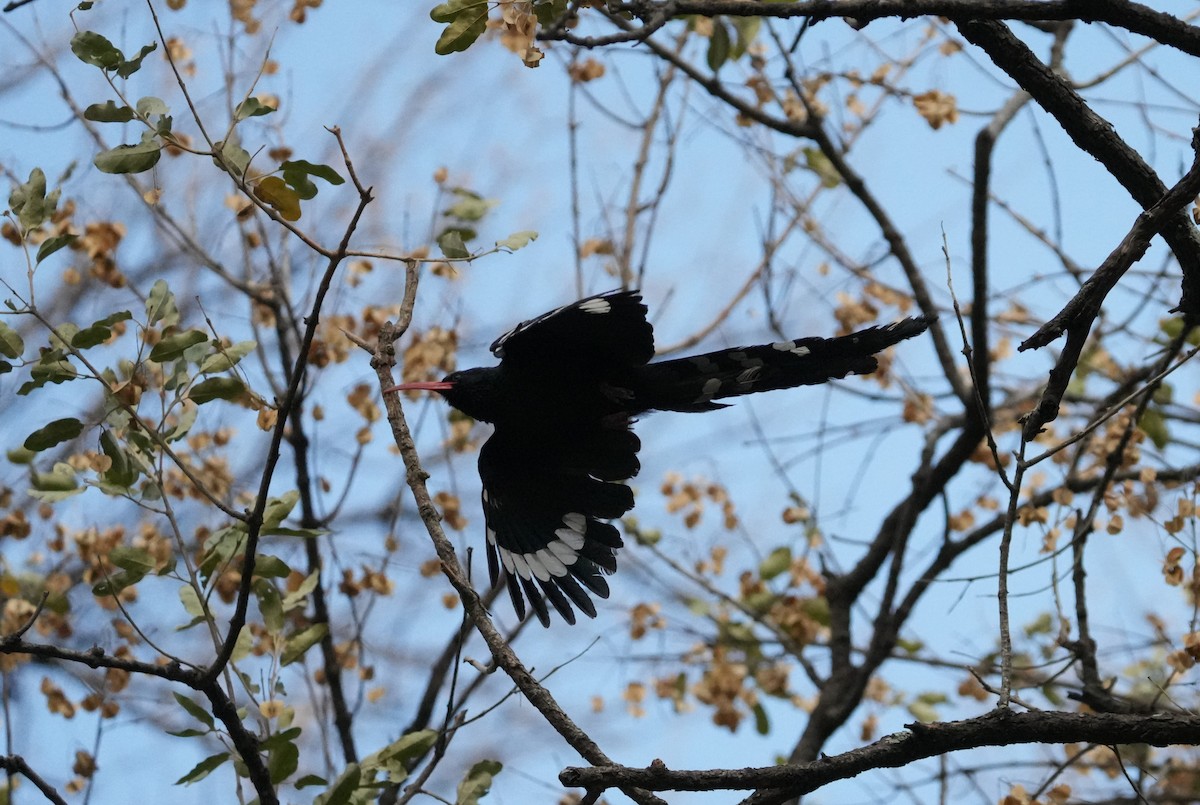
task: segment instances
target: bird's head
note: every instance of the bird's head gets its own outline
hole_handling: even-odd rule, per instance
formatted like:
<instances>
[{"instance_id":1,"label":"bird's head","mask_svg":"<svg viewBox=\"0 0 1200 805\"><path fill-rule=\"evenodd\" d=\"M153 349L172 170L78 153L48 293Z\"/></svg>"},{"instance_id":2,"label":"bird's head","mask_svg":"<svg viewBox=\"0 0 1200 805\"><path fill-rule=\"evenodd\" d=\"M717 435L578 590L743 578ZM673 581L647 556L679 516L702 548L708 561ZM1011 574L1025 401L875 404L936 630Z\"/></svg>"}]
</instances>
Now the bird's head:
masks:
<instances>
[{"instance_id":1,"label":"bird's head","mask_svg":"<svg viewBox=\"0 0 1200 805\"><path fill-rule=\"evenodd\" d=\"M410 391L433 391L442 395L451 405L474 419L489 422L493 421L495 379L496 367L481 367L452 372L440 381L419 381L400 384L384 389L383 393Z\"/></svg>"}]
</instances>

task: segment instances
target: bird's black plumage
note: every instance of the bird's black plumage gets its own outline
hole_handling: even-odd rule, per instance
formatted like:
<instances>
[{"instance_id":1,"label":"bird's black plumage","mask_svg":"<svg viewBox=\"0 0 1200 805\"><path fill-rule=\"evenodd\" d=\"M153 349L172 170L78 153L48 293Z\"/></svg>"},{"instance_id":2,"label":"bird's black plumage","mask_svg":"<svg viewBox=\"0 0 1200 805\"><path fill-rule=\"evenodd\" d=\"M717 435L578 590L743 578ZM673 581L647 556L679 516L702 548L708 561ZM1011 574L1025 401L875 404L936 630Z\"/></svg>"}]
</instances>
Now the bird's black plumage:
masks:
<instances>
[{"instance_id":1,"label":"bird's black plumage","mask_svg":"<svg viewBox=\"0 0 1200 805\"><path fill-rule=\"evenodd\" d=\"M576 608L593 618L596 612L589 594L604 598L610 593L604 575L614 572L622 537L610 521L633 508L633 494L624 481L638 474L640 441L630 428L636 416L652 410L698 412L725 407L716 400L755 392L821 383L850 374L867 374L878 368L875 353L926 330L929 318L913 318L835 338L811 338L733 349L653 363L653 332L638 290L608 292L583 299L518 325L490 345L500 365L453 372L440 382L403 384L387 390L435 389L463 413L496 426L478 457L491 582L505 580L517 615L524 619L526 598L542 624L549 625L548 602L567 621L574 624Z\"/></svg>"}]
</instances>

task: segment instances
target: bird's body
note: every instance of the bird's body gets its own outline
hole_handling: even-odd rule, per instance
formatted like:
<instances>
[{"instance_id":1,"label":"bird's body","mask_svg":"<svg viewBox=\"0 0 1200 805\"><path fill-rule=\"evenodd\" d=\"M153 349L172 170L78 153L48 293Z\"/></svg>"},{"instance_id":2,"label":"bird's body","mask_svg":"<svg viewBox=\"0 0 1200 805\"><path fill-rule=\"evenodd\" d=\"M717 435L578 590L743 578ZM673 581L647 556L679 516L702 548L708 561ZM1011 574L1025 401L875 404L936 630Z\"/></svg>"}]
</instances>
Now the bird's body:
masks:
<instances>
[{"instance_id":1,"label":"bird's body","mask_svg":"<svg viewBox=\"0 0 1200 805\"><path fill-rule=\"evenodd\" d=\"M635 417L652 410L698 412L724 407L715 400L762 391L821 383L853 373L866 374L878 368L875 353L926 330L930 320L918 317L832 339L812 338L717 351L653 364L653 333L638 291L614 291L583 299L516 326L491 345L500 365L454 372L439 382L402 384L386 391L421 389L439 391L451 405L471 417L494 424L496 430L481 449L479 463L492 583L505 579L518 617L525 618L525 596L543 625L550 623L546 600L569 622L575 622L574 606L593 618L596 610L587 593L607 598L606 574L615 571L621 536L609 521L633 508L633 492L622 482L638 474L640 439L630 430Z\"/></svg>"}]
</instances>

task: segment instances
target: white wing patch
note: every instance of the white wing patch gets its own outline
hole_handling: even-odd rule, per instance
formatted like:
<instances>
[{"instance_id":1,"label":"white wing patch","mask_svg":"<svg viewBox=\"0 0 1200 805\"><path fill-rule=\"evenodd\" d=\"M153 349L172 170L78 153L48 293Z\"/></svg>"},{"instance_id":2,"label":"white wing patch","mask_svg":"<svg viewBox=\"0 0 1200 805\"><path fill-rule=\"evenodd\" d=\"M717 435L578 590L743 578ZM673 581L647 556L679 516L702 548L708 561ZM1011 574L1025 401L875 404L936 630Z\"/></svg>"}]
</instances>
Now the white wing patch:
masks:
<instances>
[{"instance_id":1,"label":"white wing patch","mask_svg":"<svg viewBox=\"0 0 1200 805\"><path fill-rule=\"evenodd\" d=\"M579 558L578 551L584 547L587 517L580 513L572 512L562 516L563 525L554 532L557 538L535 552L518 553L497 545L501 561L510 575L516 575L523 579L537 578L541 581L565 577L570 573L569 566L574 565ZM489 528L487 532L488 541L495 545L495 531Z\"/></svg>"},{"instance_id":2,"label":"white wing patch","mask_svg":"<svg viewBox=\"0 0 1200 805\"><path fill-rule=\"evenodd\" d=\"M605 314L611 312L611 304L607 299L601 298L593 298L579 304L579 309L587 313L594 314Z\"/></svg>"},{"instance_id":3,"label":"white wing patch","mask_svg":"<svg viewBox=\"0 0 1200 805\"><path fill-rule=\"evenodd\" d=\"M516 553L502 547L498 547L502 563L508 572L527 580L534 577L542 581L564 577L569 574L569 566L574 564L579 558L575 549L562 540L554 540L544 548L532 553ZM580 542L582 546L582 536Z\"/></svg>"},{"instance_id":4,"label":"white wing patch","mask_svg":"<svg viewBox=\"0 0 1200 805\"><path fill-rule=\"evenodd\" d=\"M701 393L694 402L698 404L710 402L714 396L721 388L721 381L717 378L708 378L701 389Z\"/></svg>"},{"instance_id":5,"label":"white wing patch","mask_svg":"<svg viewBox=\"0 0 1200 805\"><path fill-rule=\"evenodd\" d=\"M778 342L771 344L772 348L776 350L789 352L800 357L810 354L811 350L807 347L802 345L798 346L795 341L788 341L786 342Z\"/></svg>"}]
</instances>

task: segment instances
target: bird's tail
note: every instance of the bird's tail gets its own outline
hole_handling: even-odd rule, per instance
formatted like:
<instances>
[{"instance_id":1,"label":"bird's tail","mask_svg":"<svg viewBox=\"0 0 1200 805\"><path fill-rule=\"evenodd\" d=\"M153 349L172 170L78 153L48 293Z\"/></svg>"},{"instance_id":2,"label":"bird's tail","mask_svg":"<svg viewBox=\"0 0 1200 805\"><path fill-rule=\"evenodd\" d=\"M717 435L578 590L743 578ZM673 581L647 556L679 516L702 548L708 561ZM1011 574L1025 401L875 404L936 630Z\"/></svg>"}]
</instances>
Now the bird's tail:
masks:
<instances>
[{"instance_id":1,"label":"bird's tail","mask_svg":"<svg viewBox=\"0 0 1200 805\"><path fill-rule=\"evenodd\" d=\"M813 337L758 346L728 349L695 356L650 364L644 367L641 377L643 384L636 394L642 409L696 412L725 407L713 400L763 391L824 383L851 374L869 374L878 368L876 353L925 331L934 319L922 316L833 338Z\"/></svg>"}]
</instances>

